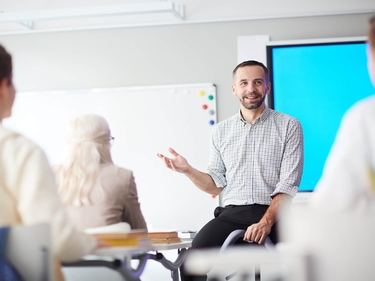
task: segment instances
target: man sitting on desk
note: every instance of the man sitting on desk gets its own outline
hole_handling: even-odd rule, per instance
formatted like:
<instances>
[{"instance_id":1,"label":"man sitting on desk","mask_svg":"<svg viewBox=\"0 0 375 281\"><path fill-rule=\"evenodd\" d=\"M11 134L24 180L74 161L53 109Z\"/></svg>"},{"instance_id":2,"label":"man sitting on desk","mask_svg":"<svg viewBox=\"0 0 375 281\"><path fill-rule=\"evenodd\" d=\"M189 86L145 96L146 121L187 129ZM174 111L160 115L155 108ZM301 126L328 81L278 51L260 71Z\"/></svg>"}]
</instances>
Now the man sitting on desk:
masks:
<instances>
[{"instance_id":1,"label":"man sitting on desk","mask_svg":"<svg viewBox=\"0 0 375 281\"><path fill-rule=\"evenodd\" d=\"M262 63L255 61L245 61L237 66L233 71L232 95L239 97L241 112L217 124L213 129L211 139L211 152L210 161L207 173L201 172L190 166L186 159L170 148L171 158L158 154L168 168L186 175L198 188L212 195L222 194L222 200L225 207L218 207L215 211L215 217L203 227L193 241L192 248L220 247L231 232L237 229L246 229L244 240L250 240L262 245L267 235L274 236L275 224L277 220L277 211L281 202L288 201L296 194L301 180L303 165L303 136L301 124L297 119L270 109L265 104L265 97L270 91L271 86L268 75L268 70ZM206 280L206 276L187 276L182 268L181 280Z\"/></svg>"}]
</instances>

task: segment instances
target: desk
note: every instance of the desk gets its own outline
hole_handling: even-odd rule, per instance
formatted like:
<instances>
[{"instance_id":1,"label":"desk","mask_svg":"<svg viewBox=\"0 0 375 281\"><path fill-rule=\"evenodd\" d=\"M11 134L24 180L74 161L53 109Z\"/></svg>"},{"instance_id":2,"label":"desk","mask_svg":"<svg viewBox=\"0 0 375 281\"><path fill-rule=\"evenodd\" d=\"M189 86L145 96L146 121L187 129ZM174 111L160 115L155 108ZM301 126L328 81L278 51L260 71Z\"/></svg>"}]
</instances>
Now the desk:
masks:
<instances>
[{"instance_id":1,"label":"desk","mask_svg":"<svg viewBox=\"0 0 375 281\"><path fill-rule=\"evenodd\" d=\"M81 261L72 263L63 263L64 268L65 267L103 266L115 270L127 281L139 281L148 260L151 259L160 263L167 269L171 271L171 276L173 281L179 281L179 276L178 272L179 268L186 258L187 248L191 247L191 240L187 240L179 243L167 244L155 244L148 247L109 247L96 250L92 255L85 256ZM158 251L164 251L165 250L178 250L178 258L173 262L166 259L163 254ZM135 259L140 261L136 268L131 268L130 261Z\"/></svg>"}]
</instances>

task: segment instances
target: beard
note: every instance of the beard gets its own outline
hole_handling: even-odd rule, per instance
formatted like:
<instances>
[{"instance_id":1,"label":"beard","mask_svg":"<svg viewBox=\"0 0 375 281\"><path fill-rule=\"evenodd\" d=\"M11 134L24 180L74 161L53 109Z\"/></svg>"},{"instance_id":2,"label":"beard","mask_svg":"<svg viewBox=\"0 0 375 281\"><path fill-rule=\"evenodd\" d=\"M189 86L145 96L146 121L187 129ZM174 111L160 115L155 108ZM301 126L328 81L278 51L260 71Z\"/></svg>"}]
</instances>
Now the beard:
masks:
<instances>
[{"instance_id":1,"label":"beard","mask_svg":"<svg viewBox=\"0 0 375 281\"><path fill-rule=\"evenodd\" d=\"M266 95L263 96L263 98L260 94L256 93L252 93L252 96L260 97L261 98L258 102L254 103L246 103L244 100L244 98L240 99L241 104L247 109L250 110L259 108L264 102L265 100Z\"/></svg>"}]
</instances>

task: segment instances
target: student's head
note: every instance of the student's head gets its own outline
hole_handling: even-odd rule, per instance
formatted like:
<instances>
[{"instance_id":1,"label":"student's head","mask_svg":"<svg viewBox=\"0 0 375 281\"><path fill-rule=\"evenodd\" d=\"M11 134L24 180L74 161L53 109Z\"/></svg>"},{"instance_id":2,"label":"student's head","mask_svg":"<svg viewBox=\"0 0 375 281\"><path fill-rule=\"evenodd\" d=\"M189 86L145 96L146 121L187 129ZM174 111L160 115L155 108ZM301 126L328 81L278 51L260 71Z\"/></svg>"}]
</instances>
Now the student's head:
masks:
<instances>
[{"instance_id":1,"label":"student's head","mask_svg":"<svg viewBox=\"0 0 375 281\"><path fill-rule=\"evenodd\" d=\"M271 86L269 80L268 71L267 67L263 64L257 61L249 60L250 61L245 61L236 66L237 67L233 70L233 74L232 95L237 96L240 102L241 111L243 114L243 110L255 110L262 109L265 105L264 100L265 102L266 95L270 92Z\"/></svg>"},{"instance_id":2,"label":"student's head","mask_svg":"<svg viewBox=\"0 0 375 281\"><path fill-rule=\"evenodd\" d=\"M2 119L10 116L15 96L15 90L12 81L12 59L10 54L6 51L4 47L0 45L0 123Z\"/></svg>"},{"instance_id":3,"label":"student's head","mask_svg":"<svg viewBox=\"0 0 375 281\"><path fill-rule=\"evenodd\" d=\"M369 48L368 55L368 62L370 75L373 83L375 86L375 16L374 16L369 20L368 39Z\"/></svg>"},{"instance_id":4,"label":"student's head","mask_svg":"<svg viewBox=\"0 0 375 281\"><path fill-rule=\"evenodd\" d=\"M77 117L70 121L67 130L67 143L70 148L68 158L79 157L85 159L91 158L95 155L97 156L95 162L99 163L108 162L112 162L110 151L110 143L111 135L108 123L103 117L95 114L85 114Z\"/></svg>"}]
</instances>

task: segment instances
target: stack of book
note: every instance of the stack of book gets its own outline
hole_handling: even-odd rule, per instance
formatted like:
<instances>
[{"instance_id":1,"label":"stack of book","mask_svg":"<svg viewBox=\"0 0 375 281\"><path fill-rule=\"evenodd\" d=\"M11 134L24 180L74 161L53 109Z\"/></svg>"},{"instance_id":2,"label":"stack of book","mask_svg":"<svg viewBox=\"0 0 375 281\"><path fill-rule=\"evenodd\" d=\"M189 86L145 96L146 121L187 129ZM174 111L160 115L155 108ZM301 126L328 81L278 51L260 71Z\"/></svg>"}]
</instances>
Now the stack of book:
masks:
<instances>
[{"instance_id":1,"label":"stack of book","mask_svg":"<svg viewBox=\"0 0 375 281\"><path fill-rule=\"evenodd\" d=\"M151 241L149 237L148 236L147 231L143 230L131 230L130 232L124 233L109 233L91 234L99 240L110 246L125 247L125 246L132 247L146 247L151 246Z\"/></svg>"},{"instance_id":2,"label":"stack of book","mask_svg":"<svg viewBox=\"0 0 375 281\"><path fill-rule=\"evenodd\" d=\"M131 230L129 225L125 223L119 223L119 224L89 229L84 231L92 235L102 242L110 246L119 247L147 247L152 245L146 229L137 229Z\"/></svg>"},{"instance_id":3,"label":"stack of book","mask_svg":"<svg viewBox=\"0 0 375 281\"><path fill-rule=\"evenodd\" d=\"M178 232L174 231L166 231L164 232L150 232L149 231L148 236L150 239L152 244L166 244L179 243L182 241L181 240L178 236Z\"/></svg>"}]
</instances>

